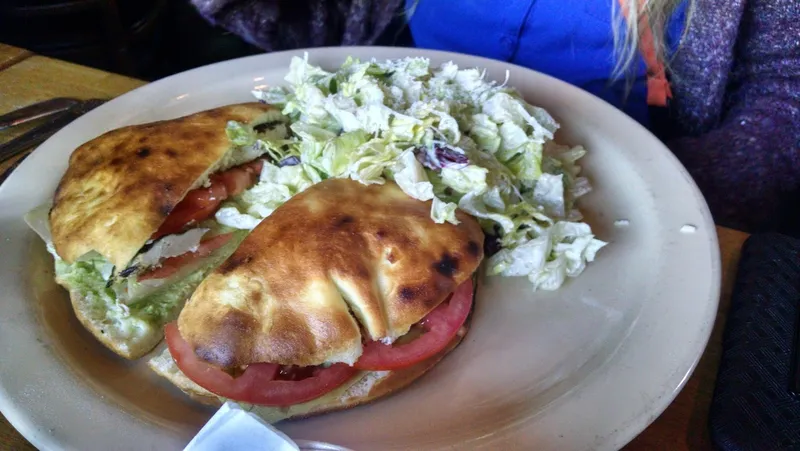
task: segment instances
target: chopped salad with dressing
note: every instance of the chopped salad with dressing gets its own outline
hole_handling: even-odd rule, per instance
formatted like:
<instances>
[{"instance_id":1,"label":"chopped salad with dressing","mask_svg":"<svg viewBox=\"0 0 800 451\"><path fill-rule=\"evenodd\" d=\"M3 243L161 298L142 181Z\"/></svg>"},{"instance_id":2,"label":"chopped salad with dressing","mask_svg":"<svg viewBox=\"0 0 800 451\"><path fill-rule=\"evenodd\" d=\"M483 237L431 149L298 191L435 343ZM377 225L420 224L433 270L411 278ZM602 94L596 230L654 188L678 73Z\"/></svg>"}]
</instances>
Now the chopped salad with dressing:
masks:
<instances>
[{"instance_id":1,"label":"chopped salad with dressing","mask_svg":"<svg viewBox=\"0 0 800 451\"><path fill-rule=\"evenodd\" d=\"M257 185L223 204L215 217L220 224L237 229L251 229L294 195L327 178L348 178L366 184L395 182L406 194L422 201L432 201L431 220L437 223L458 223L455 212L459 209L477 218L487 236L487 244L494 248L487 256L488 275L527 276L535 290L556 290L568 277L578 277L606 243L596 238L574 203L592 188L577 163L586 152L583 148L560 145L553 140L559 125L544 109L528 104L513 88L487 80L484 72L474 68L460 68L451 62L433 68L427 58L415 58L363 62L350 57L335 73L310 64L306 58L292 58L286 87L277 86L252 92L258 100L280 107L291 123L288 139L258 139L256 131L236 122L229 123L227 133L234 144L260 146L267 156Z\"/></svg>"}]
</instances>

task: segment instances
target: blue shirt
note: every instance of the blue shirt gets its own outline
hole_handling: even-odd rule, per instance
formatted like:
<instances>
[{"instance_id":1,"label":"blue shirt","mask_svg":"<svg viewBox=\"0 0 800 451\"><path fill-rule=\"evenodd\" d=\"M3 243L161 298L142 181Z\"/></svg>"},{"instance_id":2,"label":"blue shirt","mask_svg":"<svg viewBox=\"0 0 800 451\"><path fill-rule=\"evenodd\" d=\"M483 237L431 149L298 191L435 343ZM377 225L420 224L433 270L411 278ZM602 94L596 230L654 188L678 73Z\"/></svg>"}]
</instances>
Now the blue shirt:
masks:
<instances>
[{"instance_id":1,"label":"blue shirt","mask_svg":"<svg viewBox=\"0 0 800 451\"><path fill-rule=\"evenodd\" d=\"M619 0L405 0L410 15L409 24L416 47L452 51L507 61L553 76L583 89L605 100L646 126L648 122L646 66L640 54L636 61L636 77L630 93L625 97L626 80L610 82L615 62L612 29L612 3ZM668 23L667 45L672 48L682 32L685 3Z\"/></svg>"}]
</instances>

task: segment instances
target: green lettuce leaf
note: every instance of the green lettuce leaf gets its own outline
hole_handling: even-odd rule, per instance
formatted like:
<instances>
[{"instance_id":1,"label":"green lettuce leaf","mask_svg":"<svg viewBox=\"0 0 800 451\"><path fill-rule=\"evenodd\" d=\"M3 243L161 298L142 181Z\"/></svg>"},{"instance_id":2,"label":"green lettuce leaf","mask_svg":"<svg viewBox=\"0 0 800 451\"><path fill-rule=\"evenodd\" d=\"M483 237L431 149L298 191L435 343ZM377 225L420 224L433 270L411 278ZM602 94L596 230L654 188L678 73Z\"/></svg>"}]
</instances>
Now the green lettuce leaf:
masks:
<instances>
[{"instance_id":1,"label":"green lettuce leaf","mask_svg":"<svg viewBox=\"0 0 800 451\"><path fill-rule=\"evenodd\" d=\"M482 194L488 189L487 180L488 169L473 164L460 169L454 169L444 168L441 172L441 180L443 184L461 193L465 194L471 192L477 194Z\"/></svg>"},{"instance_id":2,"label":"green lettuce leaf","mask_svg":"<svg viewBox=\"0 0 800 451\"><path fill-rule=\"evenodd\" d=\"M236 121L228 121L226 129L226 134L231 142L236 146L247 146L256 142L256 134L252 128Z\"/></svg>"},{"instance_id":3,"label":"green lettuce leaf","mask_svg":"<svg viewBox=\"0 0 800 451\"><path fill-rule=\"evenodd\" d=\"M481 148L489 152L494 153L499 149L502 142L502 136L496 123L492 121L486 114L476 114L471 117L472 122L472 126L470 130L470 136Z\"/></svg>"},{"instance_id":4,"label":"green lettuce leaf","mask_svg":"<svg viewBox=\"0 0 800 451\"><path fill-rule=\"evenodd\" d=\"M407 150L399 157L394 174L394 180L401 189L409 196L422 201L430 200L434 198L433 187L427 176L425 169L419 162L412 150Z\"/></svg>"},{"instance_id":5,"label":"green lettuce leaf","mask_svg":"<svg viewBox=\"0 0 800 451\"><path fill-rule=\"evenodd\" d=\"M456 216L457 204L452 202L444 202L437 197L433 197L431 212L431 216L435 223L439 223L440 224L446 222L456 225L460 223Z\"/></svg>"}]
</instances>

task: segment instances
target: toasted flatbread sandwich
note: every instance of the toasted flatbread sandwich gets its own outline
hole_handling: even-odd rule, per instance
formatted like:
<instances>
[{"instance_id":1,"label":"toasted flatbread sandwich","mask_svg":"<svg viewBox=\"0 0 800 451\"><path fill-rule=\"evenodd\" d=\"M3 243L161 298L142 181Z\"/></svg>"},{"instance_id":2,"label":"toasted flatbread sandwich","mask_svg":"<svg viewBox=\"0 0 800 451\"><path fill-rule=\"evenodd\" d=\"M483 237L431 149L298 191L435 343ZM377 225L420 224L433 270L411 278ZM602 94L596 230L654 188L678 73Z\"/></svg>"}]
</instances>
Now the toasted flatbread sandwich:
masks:
<instances>
[{"instance_id":1,"label":"toasted flatbread sandwich","mask_svg":"<svg viewBox=\"0 0 800 451\"><path fill-rule=\"evenodd\" d=\"M246 103L221 107L178 118L116 129L87 142L74 151L52 201L33 210L25 217L28 224L43 238L54 257L56 282L68 289L75 313L83 325L106 346L121 356L131 359L140 357L154 348L163 337L163 326L176 317L183 303L208 272L230 255L247 232L227 228L215 221L214 215L222 200L239 194L257 181L262 163L258 158L265 152L257 137L286 136L288 119L271 106L259 103Z\"/></svg>"},{"instance_id":2,"label":"toasted flatbread sandwich","mask_svg":"<svg viewBox=\"0 0 800 451\"><path fill-rule=\"evenodd\" d=\"M458 345L466 333L473 303L474 287L473 277L483 257L484 234L475 218L457 211L458 225L430 221L431 204L408 197L395 183L365 185L348 179L328 179L309 188L279 207L244 239L238 249L202 281L175 321L166 326L167 349L149 361L150 367L197 400L212 404L228 399L251 405L269 421L319 414L368 402L412 383Z\"/></svg>"}]
</instances>

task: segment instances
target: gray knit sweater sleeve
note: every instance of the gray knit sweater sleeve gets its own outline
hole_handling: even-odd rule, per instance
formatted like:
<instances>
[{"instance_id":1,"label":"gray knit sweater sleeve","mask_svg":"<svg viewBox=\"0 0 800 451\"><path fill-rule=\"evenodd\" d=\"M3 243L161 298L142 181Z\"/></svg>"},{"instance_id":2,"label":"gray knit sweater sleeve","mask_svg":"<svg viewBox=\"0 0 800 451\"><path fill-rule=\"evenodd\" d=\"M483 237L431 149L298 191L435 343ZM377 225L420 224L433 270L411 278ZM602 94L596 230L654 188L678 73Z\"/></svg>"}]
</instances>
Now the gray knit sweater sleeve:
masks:
<instances>
[{"instance_id":1,"label":"gray knit sweater sleeve","mask_svg":"<svg viewBox=\"0 0 800 451\"><path fill-rule=\"evenodd\" d=\"M800 0L705 0L698 2L697 21L691 26L684 55L680 57L675 68L677 74L686 74L675 84L676 108L683 136L668 144L688 169L702 190L718 223L751 231L780 229L797 214L800 189Z\"/></svg>"}]
</instances>

